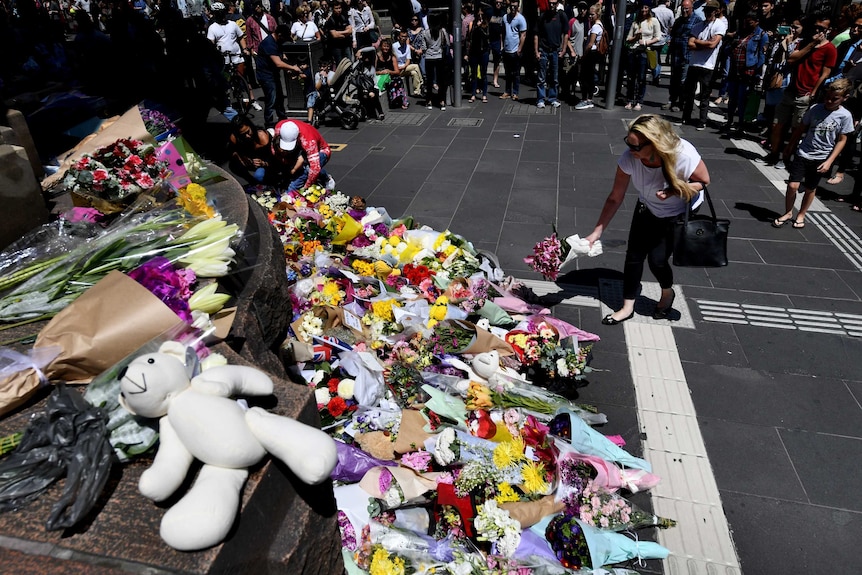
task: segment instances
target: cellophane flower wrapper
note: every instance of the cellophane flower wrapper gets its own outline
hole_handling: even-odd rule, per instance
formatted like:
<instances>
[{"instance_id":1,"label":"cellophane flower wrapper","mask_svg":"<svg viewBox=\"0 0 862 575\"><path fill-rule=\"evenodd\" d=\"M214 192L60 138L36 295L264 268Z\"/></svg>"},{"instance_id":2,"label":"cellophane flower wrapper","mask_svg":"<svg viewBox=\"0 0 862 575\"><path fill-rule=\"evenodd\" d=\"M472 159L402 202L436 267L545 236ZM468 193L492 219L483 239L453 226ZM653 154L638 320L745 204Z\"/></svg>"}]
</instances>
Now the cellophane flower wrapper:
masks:
<instances>
[{"instance_id":1,"label":"cellophane flower wrapper","mask_svg":"<svg viewBox=\"0 0 862 575\"><path fill-rule=\"evenodd\" d=\"M368 406L374 406L384 395L385 386L384 377L384 369L378 360L375 354L368 352L349 351L340 353L340 364L342 369L352 376L356 383L354 390L354 395L359 405Z\"/></svg>"},{"instance_id":2,"label":"cellophane flower wrapper","mask_svg":"<svg viewBox=\"0 0 862 575\"><path fill-rule=\"evenodd\" d=\"M371 468L385 466L397 466L397 462L385 461L373 457L355 446L346 444L340 441L336 441L338 461L330 476L333 481L338 481L348 483L354 483L360 481Z\"/></svg>"},{"instance_id":3,"label":"cellophane flower wrapper","mask_svg":"<svg viewBox=\"0 0 862 575\"><path fill-rule=\"evenodd\" d=\"M583 531L590 553L592 564L594 569L601 566L615 564L634 559L664 559L668 557L669 550L655 542L634 540L620 533L599 529L580 520L576 520Z\"/></svg>"},{"instance_id":4,"label":"cellophane flower wrapper","mask_svg":"<svg viewBox=\"0 0 862 575\"><path fill-rule=\"evenodd\" d=\"M571 436L570 443L573 448L579 452L600 457L604 459L646 471L650 474L651 470L650 463L640 458L635 457L613 443L603 435L590 427L575 413L567 409L563 409L558 412L568 414L571 421Z\"/></svg>"},{"instance_id":5,"label":"cellophane flower wrapper","mask_svg":"<svg viewBox=\"0 0 862 575\"><path fill-rule=\"evenodd\" d=\"M555 414L566 408L589 425L601 425L607 423L607 418L605 414L589 410L559 395L540 387L531 384L525 380L499 371L489 383L496 392L535 400L545 403L549 406L550 412L546 410L540 411L530 410L536 417L544 421L548 421L554 416L550 413Z\"/></svg>"},{"instance_id":6,"label":"cellophane flower wrapper","mask_svg":"<svg viewBox=\"0 0 862 575\"><path fill-rule=\"evenodd\" d=\"M596 455L590 455L578 452L572 445L564 441L557 441L556 444L560 452L559 462L565 459L583 462L591 466L596 471L596 476L592 481L614 492L622 487L632 493L648 490L658 484L660 480L658 476L641 469L622 468Z\"/></svg>"}]
</instances>

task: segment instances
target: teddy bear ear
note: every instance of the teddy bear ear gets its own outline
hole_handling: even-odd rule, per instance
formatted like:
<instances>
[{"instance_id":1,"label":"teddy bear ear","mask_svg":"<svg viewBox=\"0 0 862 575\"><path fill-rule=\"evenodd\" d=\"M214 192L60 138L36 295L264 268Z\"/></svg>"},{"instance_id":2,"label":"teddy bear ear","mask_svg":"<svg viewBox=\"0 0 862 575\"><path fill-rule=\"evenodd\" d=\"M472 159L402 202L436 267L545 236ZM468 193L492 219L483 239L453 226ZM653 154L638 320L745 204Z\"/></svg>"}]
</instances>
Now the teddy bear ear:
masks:
<instances>
[{"instance_id":1,"label":"teddy bear ear","mask_svg":"<svg viewBox=\"0 0 862 575\"><path fill-rule=\"evenodd\" d=\"M159 348L159 352L179 360L186 368L187 377L190 379L200 374L200 363L194 348L179 342L173 341L169 341L162 344Z\"/></svg>"}]
</instances>

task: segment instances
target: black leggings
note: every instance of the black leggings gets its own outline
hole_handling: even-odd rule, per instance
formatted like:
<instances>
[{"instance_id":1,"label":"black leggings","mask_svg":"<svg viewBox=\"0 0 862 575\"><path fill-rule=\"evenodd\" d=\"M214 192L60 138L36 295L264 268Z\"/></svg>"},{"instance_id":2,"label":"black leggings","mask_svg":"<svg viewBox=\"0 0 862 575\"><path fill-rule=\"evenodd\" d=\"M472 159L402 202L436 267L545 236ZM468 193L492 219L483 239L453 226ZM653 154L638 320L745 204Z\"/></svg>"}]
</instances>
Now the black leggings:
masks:
<instances>
[{"instance_id":1,"label":"black leggings","mask_svg":"<svg viewBox=\"0 0 862 575\"><path fill-rule=\"evenodd\" d=\"M630 230L624 267L623 297L628 300L635 299L639 292L645 260L647 260L650 270L658 281L662 289L670 289L673 284L673 273L669 260L672 254L673 242L673 228L678 216L661 218L654 216L642 202L638 201L634 213Z\"/></svg>"}]
</instances>

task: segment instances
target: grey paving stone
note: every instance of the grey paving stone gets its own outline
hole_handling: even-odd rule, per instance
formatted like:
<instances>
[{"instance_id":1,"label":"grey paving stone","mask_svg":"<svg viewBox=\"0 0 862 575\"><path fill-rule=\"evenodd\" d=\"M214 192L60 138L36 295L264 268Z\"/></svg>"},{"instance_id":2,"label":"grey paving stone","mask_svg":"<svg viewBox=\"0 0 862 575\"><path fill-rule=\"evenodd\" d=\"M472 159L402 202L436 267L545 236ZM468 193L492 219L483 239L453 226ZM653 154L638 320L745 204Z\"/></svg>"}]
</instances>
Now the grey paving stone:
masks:
<instances>
[{"instance_id":1,"label":"grey paving stone","mask_svg":"<svg viewBox=\"0 0 862 575\"><path fill-rule=\"evenodd\" d=\"M559 142L554 140L548 141L527 141L522 149L520 160L522 162L530 162L534 161L545 162L551 162L558 163L561 152Z\"/></svg>"},{"instance_id":2,"label":"grey paving stone","mask_svg":"<svg viewBox=\"0 0 862 575\"><path fill-rule=\"evenodd\" d=\"M485 150L515 150L520 151L524 144L524 139L522 136L522 132L507 132L495 131L492 137L488 141ZM517 133L518 137L514 137Z\"/></svg>"},{"instance_id":3,"label":"grey paving stone","mask_svg":"<svg viewBox=\"0 0 862 575\"><path fill-rule=\"evenodd\" d=\"M716 365L709 363L684 363L686 376L699 417L707 417L729 421L787 429L828 433L862 438L862 410L842 380L764 372L744 367ZM743 402L739 401L740 396L747 399Z\"/></svg>"},{"instance_id":4,"label":"grey paving stone","mask_svg":"<svg viewBox=\"0 0 862 575\"><path fill-rule=\"evenodd\" d=\"M859 299L847 300L825 299L821 298L800 296L792 296L788 298L790 303L785 307L810 310L820 310L841 313L859 315L862 311L860 308L860 303ZM853 275L848 273L843 275ZM856 279L860 279L857 274ZM862 373L859 378L862 379Z\"/></svg>"},{"instance_id":5,"label":"grey paving stone","mask_svg":"<svg viewBox=\"0 0 862 575\"><path fill-rule=\"evenodd\" d=\"M847 437L793 430L780 430L780 434L788 453L812 503L838 509L852 510L858 512L862 511L862 501L858 496L858 482L856 477L847 466L859 461L862 456L862 440L859 436Z\"/></svg>"},{"instance_id":6,"label":"grey paving stone","mask_svg":"<svg viewBox=\"0 0 862 575\"><path fill-rule=\"evenodd\" d=\"M423 169L434 170L439 163L446 148L439 146L432 147L430 146L415 146L405 153L402 153L397 165L397 170L410 169Z\"/></svg>"},{"instance_id":7,"label":"grey paving stone","mask_svg":"<svg viewBox=\"0 0 862 575\"><path fill-rule=\"evenodd\" d=\"M443 156L447 160L451 158L470 159L478 160L481 156L485 148L486 139L458 138L447 148Z\"/></svg>"},{"instance_id":8,"label":"grey paving stone","mask_svg":"<svg viewBox=\"0 0 862 575\"><path fill-rule=\"evenodd\" d=\"M706 370L708 366L720 366L740 368L747 368L748 364L744 349L738 340L732 324L703 322L698 324L695 330L688 330L683 334L677 334L676 341L681 360L686 371L693 370L687 378L690 387L701 375L700 369ZM691 299L691 289L687 285L684 290L686 299L689 303L689 310L693 316L695 307Z\"/></svg>"},{"instance_id":9,"label":"grey paving stone","mask_svg":"<svg viewBox=\"0 0 862 575\"><path fill-rule=\"evenodd\" d=\"M477 159L465 158L448 158L439 162L431 173L430 178L433 181L459 183L465 185L470 179L478 164Z\"/></svg>"},{"instance_id":10,"label":"grey paving stone","mask_svg":"<svg viewBox=\"0 0 862 575\"><path fill-rule=\"evenodd\" d=\"M520 149L514 150L502 150L486 149L483 153L476 170L477 172L504 173L515 174L517 169L520 155Z\"/></svg>"},{"instance_id":11,"label":"grey paving stone","mask_svg":"<svg viewBox=\"0 0 862 575\"><path fill-rule=\"evenodd\" d=\"M714 286L721 288L734 288L744 284L748 290L769 293L786 293L790 295L817 296L821 297L845 299L855 298L855 294L839 277L835 271L810 268L806 269L789 266L772 265L767 268L761 265L738 262L733 265L733 270L724 269L725 273L715 273L713 278Z\"/></svg>"},{"instance_id":12,"label":"grey paving stone","mask_svg":"<svg viewBox=\"0 0 862 575\"><path fill-rule=\"evenodd\" d=\"M390 197L402 197L413 198L423 186L430 171L426 169L395 168L384 178L380 180L380 184L375 190L375 192Z\"/></svg>"},{"instance_id":13,"label":"grey paving stone","mask_svg":"<svg viewBox=\"0 0 862 575\"><path fill-rule=\"evenodd\" d=\"M731 264L734 262L765 263L750 239L738 239L731 236L728 240L728 248L727 246L728 259Z\"/></svg>"},{"instance_id":14,"label":"grey paving stone","mask_svg":"<svg viewBox=\"0 0 862 575\"><path fill-rule=\"evenodd\" d=\"M374 177L379 178L385 177L395 166L401 160L400 156L371 153L366 156L353 170L361 173L363 177L370 178ZM416 168L423 168L426 166L417 165ZM403 165L402 168L407 168L407 165Z\"/></svg>"},{"instance_id":15,"label":"grey paving stone","mask_svg":"<svg viewBox=\"0 0 862 575\"><path fill-rule=\"evenodd\" d=\"M412 215L410 207L412 200L412 196L397 196L387 195L385 190L378 190L366 197L370 205L381 206L385 206L391 217L398 218L405 216Z\"/></svg>"},{"instance_id":16,"label":"grey paving stone","mask_svg":"<svg viewBox=\"0 0 862 575\"><path fill-rule=\"evenodd\" d=\"M782 242L751 240L751 244L765 263L803 268L827 268L833 270L857 270L851 261L845 257L831 244L817 244L810 242L802 242L791 250Z\"/></svg>"},{"instance_id":17,"label":"grey paving stone","mask_svg":"<svg viewBox=\"0 0 862 575\"><path fill-rule=\"evenodd\" d=\"M718 486L721 491L730 491L808 503L806 494L797 477L790 459L784 451L778 431L770 426L745 424L703 417L699 414L698 420Z\"/></svg>"},{"instance_id":18,"label":"grey paving stone","mask_svg":"<svg viewBox=\"0 0 862 575\"><path fill-rule=\"evenodd\" d=\"M415 196L409 208L419 223L423 223L430 218L451 220L460 202L466 188L465 184L458 185L450 183L434 182L426 182Z\"/></svg>"},{"instance_id":19,"label":"grey paving stone","mask_svg":"<svg viewBox=\"0 0 862 575\"><path fill-rule=\"evenodd\" d=\"M847 287L853 294L853 298L857 300L862 299L862 278L858 272L850 271L837 270L836 275L840 277Z\"/></svg>"},{"instance_id":20,"label":"grey paving stone","mask_svg":"<svg viewBox=\"0 0 862 575\"><path fill-rule=\"evenodd\" d=\"M529 194L514 193L510 198L504 220L508 222L537 223L547 223L549 236L552 230L551 226L556 220L556 206L557 192L556 188L547 189L532 187Z\"/></svg>"},{"instance_id":21,"label":"grey paving stone","mask_svg":"<svg viewBox=\"0 0 862 575\"><path fill-rule=\"evenodd\" d=\"M421 136L417 144L418 146L439 147L447 147L453 142L457 135L458 130L453 128L447 128L444 126L436 126L427 129ZM447 122L451 118L447 117L443 119Z\"/></svg>"},{"instance_id":22,"label":"grey paving stone","mask_svg":"<svg viewBox=\"0 0 862 575\"><path fill-rule=\"evenodd\" d=\"M527 142L551 142L559 148L559 130L555 121L553 124L547 123L538 123L531 121L524 136Z\"/></svg>"},{"instance_id":23,"label":"grey paving stone","mask_svg":"<svg viewBox=\"0 0 862 575\"><path fill-rule=\"evenodd\" d=\"M534 187L556 187L558 184L558 166L556 162L530 162L520 161L515 174L515 186L520 187L524 190L528 190Z\"/></svg>"},{"instance_id":24,"label":"grey paving stone","mask_svg":"<svg viewBox=\"0 0 862 575\"><path fill-rule=\"evenodd\" d=\"M485 202L478 203L468 194L462 202L452 219L452 230L463 235L473 241L494 244L497 248L497 254L499 257L501 248L499 244L503 214L505 210L505 203L489 204ZM504 270L508 273L515 273L512 269L501 262Z\"/></svg>"},{"instance_id":25,"label":"grey paving stone","mask_svg":"<svg viewBox=\"0 0 862 575\"><path fill-rule=\"evenodd\" d=\"M721 490L722 502L733 532L734 541L740 555L742 572L746 574L767 575L786 575L792 573L856 573L858 569L858 542L862 534L862 515L848 512L788 501L779 492L765 498Z\"/></svg>"},{"instance_id":26,"label":"grey paving stone","mask_svg":"<svg viewBox=\"0 0 862 575\"><path fill-rule=\"evenodd\" d=\"M858 378L858 374L862 372L862 357L859 352L859 339L828 334L791 330L774 329L744 325L736 325L735 330L752 368L757 370L840 379L849 379Z\"/></svg>"}]
</instances>

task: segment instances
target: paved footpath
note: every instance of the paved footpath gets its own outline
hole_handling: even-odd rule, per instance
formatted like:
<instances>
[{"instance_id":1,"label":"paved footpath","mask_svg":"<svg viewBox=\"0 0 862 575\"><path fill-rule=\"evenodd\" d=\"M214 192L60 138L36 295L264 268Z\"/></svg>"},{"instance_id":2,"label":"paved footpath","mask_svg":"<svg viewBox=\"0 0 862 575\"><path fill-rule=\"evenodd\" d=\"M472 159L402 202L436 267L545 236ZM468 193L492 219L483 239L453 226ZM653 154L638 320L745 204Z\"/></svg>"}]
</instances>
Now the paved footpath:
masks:
<instances>
[{"instance_id":1,"label":"paved footpath","mask_svg":"<svg viewBox=\"0 0 862 575\"><path fill-rule=\"evenodd\" d=\"M660 290L648 270L635 318L621 326L602 326L599 319L622 301L621 274L628 229L636 197L633 189L603 237L604 255L577 261L577 267L554 283L543 282L523 261L535 242L549 234L554 223L562 236L590 234L611 186L627 123L638 114L621 108L576 111L569 107L536 109L534 90L524 87L521 102L501 101L493 88L487 104L466 102L459 108L426 110L412 99L410 110L387 111L386 120L365 122L356 132L327 127L322 130L329 143L341 144L327 167L345 193L362 195L395 217L408 214L433 227L462 234L479 248L496 253L505 272L526 281L553 306L555 314L603 338L594 348L596 372L579 398L596 405L610 417L602 432L623 435L632 451L644 455L664 481L646 497L635 499L680 522L677 528L653 535L673 553L667 561L645 563L640 572L717 574L860 573L857 545L862 538L862 499L857 478L862 453L862 217L845 203L822 199L851 191L852 177L816 200L804 229L773 229L769 222L783 210L784 172L752 162L762 151L755 141L722 138L713 127L699 133L691 127L677 128L700 151L710 171L718 216L730 218L729 267L717 269L675 268L677 318L657 322L649 317ZM650 86L644 112L658 112L667 90Z\"/></svg>"}]
</instances>

